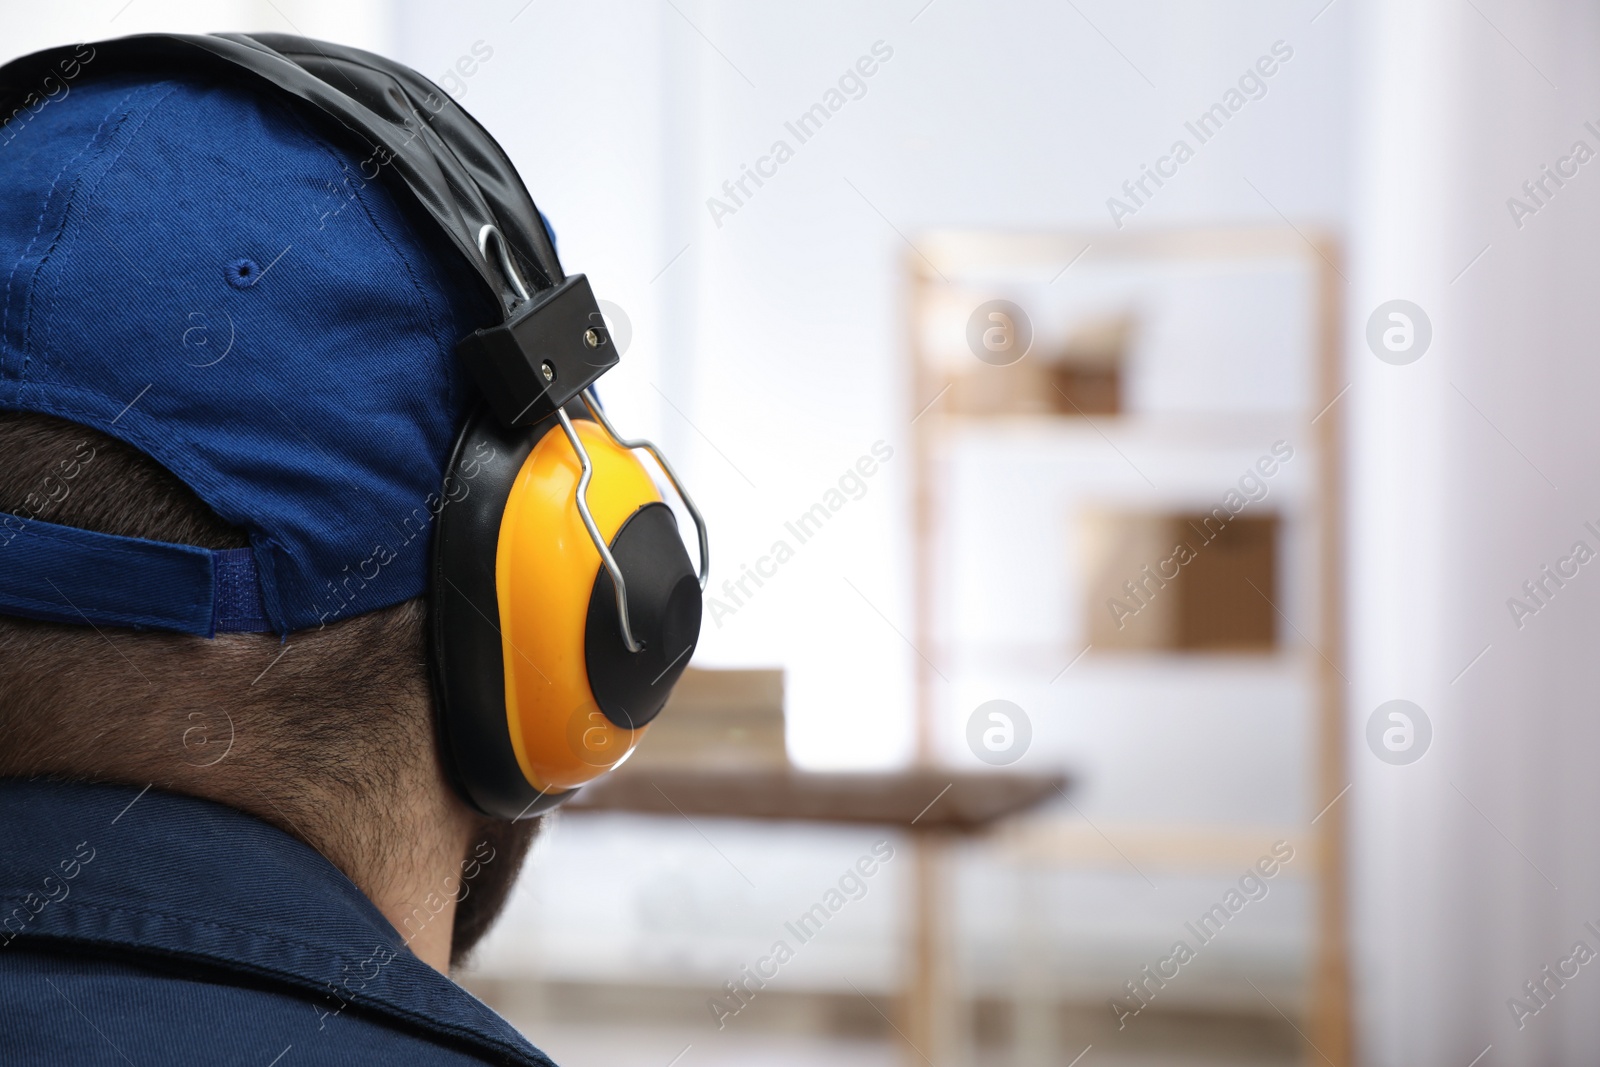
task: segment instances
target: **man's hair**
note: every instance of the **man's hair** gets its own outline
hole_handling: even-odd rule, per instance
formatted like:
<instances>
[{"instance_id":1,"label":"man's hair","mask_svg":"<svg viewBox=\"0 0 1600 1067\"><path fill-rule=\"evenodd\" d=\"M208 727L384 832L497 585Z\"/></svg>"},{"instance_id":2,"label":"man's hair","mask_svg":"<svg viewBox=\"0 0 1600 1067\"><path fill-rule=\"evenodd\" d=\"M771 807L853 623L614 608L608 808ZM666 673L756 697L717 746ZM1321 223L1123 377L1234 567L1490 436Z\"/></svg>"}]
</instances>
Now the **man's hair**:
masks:
<instances>
[{"instance_id":1,"label":"man's hair","mask_svg":"<svg viewBox=\"0 0 1600 1067\"><path fill-rule=\"evenodd\" d=\"M0 615L0 776L44 776L118 782L206 794L213 789L250 802L238 804L308 842L345 842L355 854L327 857L347 870L384 858L408 845L383 832L383 806L438 766L426 657L424 601L419 598L292 635L286 643L273 634L222 633L215 638L53 623ZM0 510L17 518L0 529L0 552L33 521L213 549L249 547L246 532L223 521L174 475L140 451L97 431L35 413L0 412ZM512 882L503 874L503 884L483 883L457 911L455 958L459 959L486 930ZM480 828L503 857L496 873L520 866L535 827L485 821Z\"/></svg>"},{"instance_id":2,"label":"man's hair","mask_svg":"<svg viewBox=\"0 0 1600 1067\"><path fill-rule=\"evenodd\" d=\"M224 634L210 640L196 636L42 622L0 615L0 774L88 776L104 754L96 740L125 722L135 724L136 751L125 753L158 777L162 763L200 765L221 754L208 748L225 742L230 718L237 744L245 744L242 717L260 731L258 755L352 798L391 783L411 752L431 741L431 723L408 709L428 708L422 604L412 601L294 635L288 647L272 634ZM33 413L0 413L0 510L22 518L0 537L25 536L27 521L41 521L106 533L216 549L249 547L247 533L223 521L170 472L136 449L91 429Z\"/></svg>"}]
</instances>

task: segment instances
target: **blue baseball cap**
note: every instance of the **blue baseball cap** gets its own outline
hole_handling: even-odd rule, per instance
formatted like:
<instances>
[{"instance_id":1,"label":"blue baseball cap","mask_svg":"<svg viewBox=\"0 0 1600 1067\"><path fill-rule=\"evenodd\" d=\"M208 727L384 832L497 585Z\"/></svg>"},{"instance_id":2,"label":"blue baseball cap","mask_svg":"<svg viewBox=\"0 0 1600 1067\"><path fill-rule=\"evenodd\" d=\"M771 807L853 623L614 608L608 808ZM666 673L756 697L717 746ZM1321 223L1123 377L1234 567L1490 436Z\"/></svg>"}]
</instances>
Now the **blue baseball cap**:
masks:
<instances>
[{"instance_id":1,"label":"blue baseball cap","mask_svg":"<svg viewBox=\"0 0 1600 1067\"><path fill-rule=\"evenodd\" d=\"M399 603L426 591L432 521L451 498L471 490L470 472L446 472L451 444L478 395L453 354L458 339L503 317L474 266L384 174L290 102L224 79L121 73L70 81L0 129L0 409L42 413L93 428L139 449L182 480L221 518L249 533L250 549L211 550L78 530L21 514L0 517L0 613L57 621L158 629L210 636L221 630L291 632Z\"/></svg>"}]
</instances>

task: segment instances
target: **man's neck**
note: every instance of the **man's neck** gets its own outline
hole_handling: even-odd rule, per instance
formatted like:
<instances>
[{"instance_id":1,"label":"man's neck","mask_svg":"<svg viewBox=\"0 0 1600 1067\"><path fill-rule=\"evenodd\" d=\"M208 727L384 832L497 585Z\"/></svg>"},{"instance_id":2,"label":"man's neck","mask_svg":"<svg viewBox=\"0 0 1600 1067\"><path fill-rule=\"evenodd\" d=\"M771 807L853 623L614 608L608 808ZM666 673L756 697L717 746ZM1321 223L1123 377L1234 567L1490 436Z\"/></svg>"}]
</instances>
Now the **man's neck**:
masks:
<instances>
[{"instance_id":1,"label":"man's neck","mask_svg":"<svg viewBox=\"0 0 1600 1067\"><path fill-rule=\"evenodd\" d=\"M462 804L452 796L434 812L415 812L406 822L393 828L398 851L409 857L402 863L373 863L368 870L345 871L403 937L414 954L441 972L448 974L456 905L463 892L464 864L469 862L470 838L476 821Z\"/></svg>"},{"instance_id":2,"label":"man's neck","mask_svg":"<svg viewBox=\"0 0 1600 1067\"><path fill-rule=\"evenodd\" d=\"M255 790L212 798L254 813L305 841L341 869L391 923L416 957L448 975L456 906L463 891L463 871L478 820L441 778L367 815L346 812L331 819L318 818L301 803L293 804ZM353 828L351 820L366 823Z\"/></svg>"},{"instance_id":3,"label":"man's neck","mask_svg":"<svg viewBox=\"0 0 1600 1067\"><path fill-rule=\"evenodd\" d=\"M91 777L137 783L153 781L160 788L213 800L257 816L317 850L347 876L397 930L413 954L442 973L448 974L457 902L466 894L472 843L483 823L447 784L438 765L403 776L409 788L392 796L351 798L318 795L293 777L262 779L246 771L243 760L229 775L216 775L216 768L185 768L177 774L150 775L151 767L138 765L101 771Z\"/></svg>"}]
</instances>

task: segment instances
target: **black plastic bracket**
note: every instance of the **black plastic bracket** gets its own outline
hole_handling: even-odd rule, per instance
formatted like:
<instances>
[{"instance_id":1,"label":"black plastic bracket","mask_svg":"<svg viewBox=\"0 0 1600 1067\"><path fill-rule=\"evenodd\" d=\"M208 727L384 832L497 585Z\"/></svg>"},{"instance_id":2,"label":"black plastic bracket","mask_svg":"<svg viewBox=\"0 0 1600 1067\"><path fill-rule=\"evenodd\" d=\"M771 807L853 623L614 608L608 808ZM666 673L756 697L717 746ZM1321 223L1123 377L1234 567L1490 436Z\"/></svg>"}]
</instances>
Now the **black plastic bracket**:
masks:
<instances>
[{"instance_id":1,"label":"black plastic bracket","mask_svg":"<svg viewBox=\"0 0 1600 1067\"><path fill-rule=\"evenodd\" d=\"M503 323L472 333L457 344L457 353L475 379L496 418L505 426L531 426L574 399L620 359L585 275L571 275L555 288L536 292L531 299L518 305Z\"/></svg>"}]
</instances>

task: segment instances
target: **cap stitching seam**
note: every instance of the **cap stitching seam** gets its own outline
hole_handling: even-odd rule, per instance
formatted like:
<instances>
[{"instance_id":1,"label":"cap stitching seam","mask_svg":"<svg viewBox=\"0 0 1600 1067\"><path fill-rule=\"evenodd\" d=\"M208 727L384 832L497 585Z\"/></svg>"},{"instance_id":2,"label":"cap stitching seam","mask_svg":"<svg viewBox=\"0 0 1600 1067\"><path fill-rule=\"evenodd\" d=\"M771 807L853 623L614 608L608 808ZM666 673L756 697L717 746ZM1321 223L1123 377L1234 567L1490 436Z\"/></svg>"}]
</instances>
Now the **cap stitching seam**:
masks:
<instances>
[{"instance_id":1,"label":"cap stitching seam","mask_svg":"<svg viewBox=\"0 0 1600 1067\"><path fill-rule=\"evenodd\" d=\"M35 233L8 275L3 307L0 311L0 339L9 334L9 315L11 307L11 293L18 274L29 257L43 232L45 220L60 183L68 170L93 147L106 127L115 117L120 124L125 115L110 114L105 117L85 144L60 169L52 181L37 219ZM19 378L19 386L26 382L30 355L28 351L28 311L23 313L24 324L18 350L23 362ZM126 103L140 90L135 86L118 102L113 112L120 112ZM36 281L39 271L43 268L44 259L34 268L32 281Z\"/></svg>"},{"instance_id":2,"label":"cap stitching seam","mask_svg":"<svg viewBox=\"0 0 1600 1067\"><path fill-rule=\"evenodd\" d=\"M144 114L135 118L133 110L129 108L118 120L117 125L102 145L100 162L104 165L86 188L82 186L88 167L81 172L70 193L62 213L61 221L50 247L41 258L35 273L39 275L55 253L78 206L92 200L99 187L129 148L133 137L178 89L177 84L167 83L141 84L128 94L118 106L122 107L130 97L142 91L150 93L163 86L166 91L149 102ZM53 318L59 293L51 292L45 314L46 320ZM31 314L25 327L25 348L32 333L33 320ZM134 122L125 135L123 129L130 121ZM31 364L31 352L26 358Z\"/></svg>"}]
</instances>

